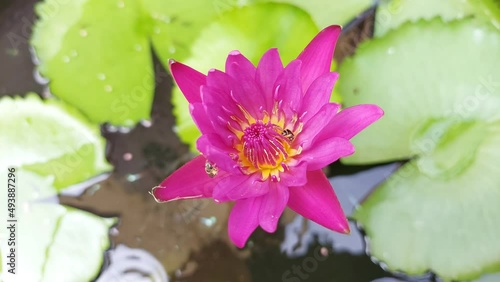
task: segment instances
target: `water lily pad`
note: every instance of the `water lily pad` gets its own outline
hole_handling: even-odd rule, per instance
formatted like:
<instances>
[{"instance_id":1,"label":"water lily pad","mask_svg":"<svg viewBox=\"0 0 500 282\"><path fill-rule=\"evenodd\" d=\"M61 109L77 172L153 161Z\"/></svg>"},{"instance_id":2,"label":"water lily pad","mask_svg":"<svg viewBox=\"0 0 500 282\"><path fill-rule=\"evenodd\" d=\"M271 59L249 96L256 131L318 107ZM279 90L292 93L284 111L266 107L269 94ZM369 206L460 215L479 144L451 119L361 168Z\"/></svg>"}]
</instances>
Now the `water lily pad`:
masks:
<instances>
[{"instance_id":1,"label":"water lily pad","mask_svg":"<svg viewBox=\"0 0 500 282\"><path fill-rule=\"evenodd\" d=\"M375 36L380 36L408 21L415 22L421 19L429 20L435 17L440 17L443 21L447 22L474 16L479 17L491 22L496 26L500 28L500 1L496 0L442 0L438 1L426 0L415 1L389 0L381 0L376 13L375 30Z\"/></svg>"},{"instance_id":2,"label":"water lily pad","mask_svg":"<svg viewBox=\"0 0 500 282\"><path fill-rule=\"evenodd\" d=\"M8 268L3 268L2 278L5 281L92 281L98 274L103 261L104 252L109 246L108 230L111 225L115 224L117 220L101 218L88 213L59 205L45 204L35 204L24 210L18 215L19 220L19 228L17 232L17 239L18 245L17 254L19 269L14 280L11 279L11 274L6 272ZM2 244L2 253L7 253L8 245ZM4 227L0 232L0 237L5 238L6 232Z\"/></svg>"},{"instance_id":3,"label":"water lily pad","mask_svg":"<svg viewBox=\"0 0 500 282\"><path fill-rule=\"evenodd\" d=\"M139 1L101 1L91 0L67 1L62 4L57 0L47 0L36 6L37 15L41 18L34 26L32 42L40 62L39 71L50 80L51 93L77 107L95 123L109 122L119 125L132 126L137 120L149 118L154 88L154 74L146 24L141 17Z\"/></svg>"},{"instance_id":4,"label":"water lily pad","mask_svg":"<svg viewBox=\"0 0 500 282\"><path fill-rule=\"evenodd\" d=\"M144 11L146 11L151 22L151 39L154 47L162 62L167 66L169 59L183 60L189 56L192 42L194 42L202 29L212 21L218 18L226 11L249 4L255 0L191 0L187 1L167 0L143 0Z\"/></svg>"},{"instance_id":5,"label":"water lily pad","mask_svg":"<svg viewBox=\"0 0 500 282\"><path fill-rule=\"evenodd\" d=\"M438 132L422 141L420 136L430 124L440 124L444 129L463 121L474 120L490 120L499 116L500 87L497 74L500 63L500 33L492 28L466 20L446 24L438 19L429 22L420 22L416 24L407 24L381 38L377 38L359 46L355 56L345 60L340 68L341 82L338 89L347 106L363 103L372 103L380 105L385 111L385 116L353 139L357 153L343 161L346 163L374 163L405 159L430 151L440 138L438 128L434 127ZM373 72L376 65L377 72Z\"/></svg>"},{"instance_id":6,"label":"water lily pad","mask_svg":"<svg viewBox=\"0 0 500 282\"><path fill-rule=\"evenodd\" d=\"M386 111L385 117L352 140L358 150L355 155L343 161L347 164L362 164L413 158L372 193L354 215L365 230L368 237L371 254L386 264L392 270L419 276L430 270L445 280L468 280L478 278L482 273L500 271L500 244L497 239L500 232L500 221L496 215L500 213L500 177L496 171L500 150L500 113L500 86L496 75L500 59L500 33L488 25L482 25L473 20L445 23L438 19L430 21L404 25L398 29L362 45L354 57L346 60L340 69L342 80L340 91L347 106L362 103L376 103ZM373 66L377 66L377 72L373 72Z\"/></svg>"},{"instance_id":7,"label":"water lily pad","mask_svg":"<svg viewBox=\"0 0 500 282\"><path fill-rule=\"evenodd\" d=\"M42 177L49 177L53 179L55 189L61 189L73 184L86 180L96 175L111 169L104 156L105 141L100 135L99 127L91 123L78 111L60 101L50 99L43 101L35 94L29 94L26 98L17 97L13 98L5 97L0 100L0 110L3 114L0 124L4 131L0 138L0 168L4 169L10 166L20 167L38 174Z\"/></svg>"},{"instance_id":8,"label":"water lily pad","mask_svg":"<svg viewBox=\"0 0 500 282\"><path fill-rule=\"evenodd\" d=\"M500 177L496 168L500 153L500 127L497 126L496 135L485 138L477 152L474 163L463 173L451 179L434 178L422 173L416 161L409 162L379 187L368 198L355 213L355 217L362 225L369 239L370 253L386 264L389 269L396 271L402 271L411 275L421 275L429 270L436 273L446 281L469 280L478 278L483 272L500 271L500 244L498 237L500 230Z\"/></svg>"},{"instance_id":9,"label":"water lily pad","mask_svg":"<svg viewBox=\"0 0 500 282\"><path fill-rule=\"evenodd\" d=\"M289 3L297 6L309 13L317 25L321 28L323 28L333 24L345 25L362 13L364 11L368 9L374 4L374 0L358 0L344 1L340 0L327 2L323 1L287 0L270 0L273 2ZM269 0L259 0L263 2L269 2Z\"/></svg>"},{"instance_id":10,"label":"water lily pad","mask_svg":"<svg viewBox=\"0 0 500 282\"><path fill-rule=\"evenodd\" d=\"M39 71L50 80L50 89L53 94L82 110L95 123L110 122L117 125L132 126L139 120L149 118L154 90L154 74L150 41L164 63L172 56L181 59L188 55L189 45L198 35L199 30L224 11L246 3L246 1L231 1L223 2L218 0L208 1L198 0L194 1L124 0L109 1L83 0L61 3L57 0L46 0L35 7L40 20L36 22L31 42L40 62Z\"/></svg>"},{"instance_id":11,"label":"water lily pad","mask_svg":"<svg viewBox=\"0 0 500 282\"><path fill-rule=\"evenodd\" d=\"M249 6L232 10L223 14L215 21L202 30L198 38L191 47L191 56L182 62L206 74L210 68L224 69L224 64L228 53L233 50L238 50L256 65L260 58L269 48L278 47L283 63L288 63L297 56L318 31L318 29L308 14L300 9L290 5L273 3L268 3ZM194 148L194 143L200 134L193 122L188 110L188 103L178 88L174 88L173 93L174 114L176 115L177 131L183 141L189 144Z\"/></svg>"}]
</instances>

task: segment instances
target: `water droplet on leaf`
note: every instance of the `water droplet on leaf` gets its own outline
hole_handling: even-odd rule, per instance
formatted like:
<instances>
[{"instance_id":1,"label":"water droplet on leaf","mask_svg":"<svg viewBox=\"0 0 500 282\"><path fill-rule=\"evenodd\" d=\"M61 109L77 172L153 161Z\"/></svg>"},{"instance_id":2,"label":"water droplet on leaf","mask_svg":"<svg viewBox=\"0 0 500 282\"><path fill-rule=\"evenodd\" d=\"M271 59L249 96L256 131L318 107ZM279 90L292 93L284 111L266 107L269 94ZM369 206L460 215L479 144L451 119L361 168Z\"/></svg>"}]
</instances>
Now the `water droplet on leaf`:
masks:
<instances>
[{"instance_id":1,"label":"water droplet on leaf","mask_svg":"<svg viewBox=\"0 0 500 282\"><path fill-rule=\"evenodd\" d=\"M80 32L80 36L85 37L89 36L88 35L88 31L85 29L81 29Z\"/></svg>"},{"instance_id":2,"label":"water droplet on leaf","mask_svg":"<svg viewBox=\"0 0 500 282\"><path fill-rule=\"evenodd\" d=\"M103 73L98 73L97 76L98 79L101 80L105 80L106 79L106 75Z\"/></svg>"}]
</instances>

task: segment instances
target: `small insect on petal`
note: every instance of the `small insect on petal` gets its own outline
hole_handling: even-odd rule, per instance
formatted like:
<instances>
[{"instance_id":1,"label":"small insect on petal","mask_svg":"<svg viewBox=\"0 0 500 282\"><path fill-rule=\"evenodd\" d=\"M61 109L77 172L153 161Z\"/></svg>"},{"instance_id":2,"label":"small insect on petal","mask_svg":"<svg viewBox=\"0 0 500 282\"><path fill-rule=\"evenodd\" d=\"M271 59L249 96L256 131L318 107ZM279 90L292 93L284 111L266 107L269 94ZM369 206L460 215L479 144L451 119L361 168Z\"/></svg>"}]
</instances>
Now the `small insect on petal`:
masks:
<instances>
[{"instance_id":1,"label":"small insect on petal","mask_svg":"<svg viewBox=\"0 0 500 282\"><path fill-rule=\"evenodd\" d=\"M285 129L281 134L291 142L293 141L295 137L292 131L288 129Z\"/></svg>"},{"instance_id":2,"label":"small insect on petal","mask_svg":"<svg viewBox=\"0 0 500 282\"><path fill-rule=\"evenodd\" d=\"M206 172L208 176L212 178L216 176L218 172L218 169L215 164L210 162L207 160L205 164L205 172Z\"/></svg>"}]
</instances>

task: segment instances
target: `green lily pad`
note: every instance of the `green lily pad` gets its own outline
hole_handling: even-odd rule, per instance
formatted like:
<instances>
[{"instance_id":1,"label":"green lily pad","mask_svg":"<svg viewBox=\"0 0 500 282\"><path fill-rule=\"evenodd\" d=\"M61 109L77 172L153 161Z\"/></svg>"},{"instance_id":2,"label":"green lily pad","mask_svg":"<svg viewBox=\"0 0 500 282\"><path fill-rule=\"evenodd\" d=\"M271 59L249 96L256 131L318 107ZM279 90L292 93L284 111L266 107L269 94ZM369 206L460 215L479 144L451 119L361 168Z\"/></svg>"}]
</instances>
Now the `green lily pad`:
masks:
<instances>
[{"instance_id":1,"label":"green lily pad","mask_svg":"<svg viewBox=\"0 0 500 282\"><path fill-rule=\"evenodd\" d=\"M190 0L186 1L168 0L143 0L144 11L146 11L151 22L151 37L152 43L158 55L165 66L168 66L168 60L172 58L179 60L183 60L189 56L191 49L191 45L196 39L203 28L219 17L226 11L249 4L254 0Z\"/></svg>"},{"instance_id":2,"label":"green lily pad","mask_svg":"<svg viewBox=\"0 0 500 282\"><path fill-rule=\"evenodd\" d=\"M46 0L35 7L40 20L35 23L32 42L40 62L39 71L50 80L50 89L53 94L77 107L95 123L109 122L117 125L132 126L139 120L149 118L154 90L154 70L152 65L151 42L160 58L165 65L170 57L182 59L188 56L189 46L197 36L200 30L224 11L247 3L247 1L191 0L192 1L128 0L105 1L89 0L70 1L62 4L57 0Z\"/></svg>"},{"instance_id":3,"label":"green lily pad","mask_svg":"<svg viewBox=\"0 0 500 282\"><path fill-rule=\"evenodd\" d=\"M376 38L359 46L355 56L345 60L340 68L341 82L338 89L347 106L365 103L376 103L384 109L385 116L353 139L357 153L343 161L349 164L362 164L383 162L406 159L430 150L436 140L440 140L439 132L423 141L417 141L422 138L417 136L431 122L446 120L454 124L462 121L473 120L490 120L499 117L498 109L500 94L500 88L495 75L500 64L500 33L492 28L467 20L445 24L438 19L428 22L420 22L416 24L407 24L381 38ZM377 66L377 72L373 71L373 66Z\"/></svg>"},{"instance_id":4,"label":"green lily pad","mask_svg":"<svg viewBox=\"0 0 500 282\"><path fill-rule=\"evenodd\" d=\"M497 239L500 232L500 222L496 216L500 211L500 177L496 171L500 148L500 88L495 76L500 60L500 33L488 25L482 25L472 19L446 23L437 19L430 21L404 25L380 38L375 39L360 46L355 56L346 60L340 69L342 80L340 91L347 106L363 103L374 103L380 105L386 113L385 117L352 139L357 151L352 157L345 158L344 163L359 164L383 162L412 158L408 162L371 194L353 215L365 230L369 240L370 253L394 271L402 271L411 275L420 275L430 270L447 281L477 279L481 274L500 270L500 243ZM373 66L377 66L377 72L373 72Z\"/></svg>"},{"instance_id":5,"label":"green lily pad","mask_svg":"<svg viewBox=\"0 0 500 282\"><path fill-rule=\"evenodd\" d=\"M50 80L50 89L53 94L78 108L94 122L98 123L109 122L119 125L131 126L140 119L149 118L154 88L154 74L148 36L148 22L142 18L140 1L101 1L91 0L69 1L62 4L57 0L46 0L35 7L40 20L35 23L31 42L35 49L40 62L39 71Z\"/></svg>"},{"instance_id":6,"label":"green lily pad","mask_svg":"<svg viewBox=\"0 0 500 282\"><path fill-rule=\"evenodd\" d=\"M45 204L34 204L19 214L17 237L18 246L17 255L19 268L16 275L17 281L92 281L97 275L103 262L104 252L109 246L108 228L116 223L116 219L106 219L81 211L59 205ZM6 272L8 268L4 266L2 276L7 282L10 274ZM6 255L8 248L7 244L2 244L2 253ZM0 236L7 236L3 227Z\"/></svg>"},{"instance_id":7,"label":"green lily pad","mask_svg":"<svg viewBox=\"0 0 500 282\"><path fill-rule=\"evenodd\" d=\"M410 161L371 194L354 215L364 229L369 239L370 253L386 264L389 269L404 272L411 275L421 275L429 270L436 273L446 281L467 280L475 279L485 272L500 271L500 243L497 238L500 231L500 221L497 216L500 212L500 177L496 168L500 153L500 128L498 122L495 135L484 138L473 162L466 171L450 179L433 178L423 173L416 161Z\"/></svg>"},{"instance_id":8,"label":"green lily pad","mask_svg":"<svg viewBox=\"0 0 500 282\"><path fill-rule=\"evenodd\" d=\"M50 99L43 101L35 94L29 94L26 98L17 97L13 98L5 97L0 100L0 112L4 113L0 123L0 127L4 129L4 133L0 137L0 168L4 169L11 166L20 167L38 174L42 177L50 177L54 182L54 187L59 190L73 184L79 183L105 171L109 171L111 167L107 162L104 155L105 147L105 141L100 135L99 127L91 123L78 111L58 100Z\"/></svg>"},{"instance_id":9,"label":"green lily pad","mask_svg":"<svg viewBox=\"0 0 500 282\"><path fill-rule=\"evenodd\" d=\"M37 203L37 201L54 195L58 191L53 185L53 177L48 176L44 177L19 167L16 171L17 198L16 202L17 234L17 261L18 267L15 281L92 281L99 272L102 264L104 251L109 247L108 229L117 222L116 219L102 218L83 211L51 203ZM11 281L11 274L7 272L8 267L4 267L0 272L0 280ZM2 254L6 254L10 248L3 239L0 248ZM7 201L0 201L0 207L2 211L0 215L4 219L4 211L7 211ZM0 232L0 238L8 238L8 231L5 227ZM5 176L0 176L1 180L7 183Z\"/></svg>"},{"instance_id":10,"label":"green lily pad","mask_svg":"<svg viewBox=\"0 0 500 282\"><path fill-rule=\"evenodd\" d=\"M152 43L162 62L167 65L169 59L174 58L179 61L189 58L192 48L192 43L197 40L201 30L215 20L216 21L223 17L225 12L257 3L279 3L290 4L302 9L309 14L317 25L322 28L334 24L339 24L344 25L374 4L372 0L354 0L347 3L342 1L330 2L326 7L322 1L283 0L197 0L181 1L169 0L165 1L155 0L146 0L143 2L144 8L151 20L152 31L151 35ZM255 21L255 19L250 19L249 23Z\"/></svg>"},{"instance_id":11,"label":"green lily pad","mask_svg":"<svg viewBox=\"0 0 500 282\"><path fill-rule=\"evenodd\" d=\"M323 28L333 24L345 25L375 4L373 0L362 0L340 1L342 0L323 2L325 1L315 1L293 0L259 0L262 2L275 2L293 4L309 13L317 25L321 28Z\"/></svg>"},{"instance_id":12,"label":"green lily pad","mask_svg":"<svg viewBox=\"0 0 500 282\"><path fill-rule=\"evenodd\" d=\"M214 68L223 70L226 57L231 50L238 50L256 65L261 57L269 48L278 47L284 65L295 58L316 34L318 29L307 13L298 8L286 4L268 3L249 6L232 10L223 14L215 21L202 30L198 38L191 47L191 56L182 62L203 73L207 73L209 69ZM188 103L178 88L173 89L173 102L177 125L176 129L182 141L189 144L193 150L196 139L201 135L193 122L188 110Z\"/></svg>"},{"instance_id":13,"label":"green lily pad","mask_svg":"<svg viewBox=\"0 0 500 282\"><path fill-rule=\"evenodd\" d=\"M429 20L439 16L443 21L448 22L469 17L476 16L490 22L500 29L500 1L496 0L442 0L438 1L426 0L415 1L389 0L381 0L376 12L375 33L376 37L384 35L388 31L395 28L408 21L415 22L422 19Z\"/></svg>"}]
</instances>

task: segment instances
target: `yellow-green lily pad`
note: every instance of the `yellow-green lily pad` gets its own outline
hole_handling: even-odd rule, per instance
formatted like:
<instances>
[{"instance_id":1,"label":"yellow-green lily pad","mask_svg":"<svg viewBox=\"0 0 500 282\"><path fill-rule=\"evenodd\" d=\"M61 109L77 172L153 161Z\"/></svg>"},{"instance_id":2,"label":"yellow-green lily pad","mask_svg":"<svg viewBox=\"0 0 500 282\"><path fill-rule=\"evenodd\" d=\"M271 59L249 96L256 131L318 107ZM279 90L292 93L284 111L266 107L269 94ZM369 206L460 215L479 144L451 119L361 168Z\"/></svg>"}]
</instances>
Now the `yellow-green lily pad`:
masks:
<instances>
[{"instance_id":1,"label":"yellow-green lily pad","mask_svg":"<svg viewBox=\"0 0 500 282\"><path fill-rule=\"evenodd\" d=\"M108 228L116 223L115 219L101 218L86 212L58 205L48 204L33 204L29 208L25 208L18 214L17 249L17 272L14 278L8 271L9 267L3 266L2 279L9 281L92 281L98 274L104 258L104 252L109 246ZM7 254L10 248L2 239L2 254ZM0 232L0 237L6 238L8 229L3 228ZM15 278L20 280L10 280Z\"/></svg>"},{"instance_id":2,"label":"yellow-green lily pad","mask_svg":"<svg viewBox=\"0 0 500 282\"><path fill-rule=\"evenodd\" d=\"M440 126L448 127L459 122L473 120L488 121L499 117L498 105L500 97L500 87L498 83L497 69L500 64L500 33L492 27L475 23L471 19L444 24L439 18L429 22L422 21L417 24L406 24L381 38L377 38L360 45L354 56L346 59L339 69L341 80L338 89L347 106L365 103L379 104L385 112L385 116L380 120L352 139L357 149L354 155L343 160L347 164L375 163L406 159L430 150L436 144L431 140L439 140L440 136L436 133L429 142L418 142L418 134L430 123L445 120Z\"/></svg>"},{"instance_id":3,"label":"yellow-green lily pad","mask_svg":"<svg viewBox=\"0 0 500 282\"><path fill-rule=\"evenodd\" d=\"M381 37L362 44L354 56L346 60L340 68L341 77L340 92L347 106L363 103L374 103L380 105L386 113L385 117L352 140L358 151L343 162L350 164L362 164L411 159L368 197L361 205L354 215L367 234L370 253L394 271L400 271L413 275L421 275L430 270L446 281L478 279L482 274L500 270L500 244L497 237L500 232L500 177L497 170L500 153L500 89L496 75L500 59L500 33L491 26L472 20L465 20L446 23L439 19L427 22L409 23Z\"/></svg>"},{"instance_id":4,"label":"yellow-green lily pad","mask_svg":"<svg viewBox=\"0 0 500 282\"><path fill-rule=\"evenodd\" d=\"M49 176L53 178L55 189L61 189L88 179L101 173L111 170L111 167L105 158L105 141L100 135L100 130L98 126L90 122L74 108L56 99L41 100L36 94L31 93L24 98L18 97L5 97L0 100L0 111L4 115L0 121L0 126L4 131L0 136L0 168L5 169L9 167L23 167L42 176Z\"/></svg>"},{"instance_id":5,"label":"yellow-green lily pad","mask_svg":"<svg viewBox=\"0 0 500 282\"><path fill-rule=\"evenodd\" d=\"M324 28L330 25L336 24L339 25L345 25L365 11L369 9L376 2L372 0L356 0L344 1L340 0L334 1L326 1L286 0L257 0L263 2L275 2L293 4L309 13L315 22L320 28Z\"/></svg>"},{"instance_id":6,"label":"yellow-green lily pad","mask_svg":"<svg viewBox=\"0 0 500 282\"><path fill-rule=\"evenodd\" d=\"M447 22L472 17L480 18L484 21L490 22L499 29L500 27L500 1L496 0L438 0L440 1L426 0L413 1L407 0L381 0L376 12L375 29L375 36L382 36L388 31L395 28L408 21L415 22L422 19L426 20L430 20L436 17L440 17L443 21Z\"/></svg>"},{"instance_id":7,"label":"yellow-green lily pad","mask_svg":"<svg viewBox=\"0 0 500 282\"><path fill-rule=\"evenodd\" d=\"M201 28L205 26L224 11L246 3L246 1L221 3L217 0L166 1L156 0L120 0L108 1L88 0L68 1L61 3L57 0L45 0L36 6L36 11L39 18L35 25L31 41L39 61L39 71L50 80L50 89L53 94L78 108L95 123L109 122L116 125L131 126L140 120L149 118L154 90L154 71L152 63L152 45L164 64L172 57L180 59L187 56L190 44L197 36Z\"/></svg>"}]
</instances>

